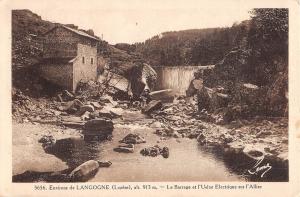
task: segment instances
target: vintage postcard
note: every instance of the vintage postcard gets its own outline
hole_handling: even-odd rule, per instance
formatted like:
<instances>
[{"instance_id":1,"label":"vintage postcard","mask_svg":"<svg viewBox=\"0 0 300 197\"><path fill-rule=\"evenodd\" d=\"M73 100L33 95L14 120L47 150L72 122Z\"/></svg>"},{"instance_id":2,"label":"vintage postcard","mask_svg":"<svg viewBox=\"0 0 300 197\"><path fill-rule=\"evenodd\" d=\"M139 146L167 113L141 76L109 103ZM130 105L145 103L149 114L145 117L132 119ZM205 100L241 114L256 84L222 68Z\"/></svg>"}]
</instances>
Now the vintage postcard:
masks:
<instances>
[{"instance_id":1,"label":"vintage postcard","mask_svg":"<svg viewBox=\"0 0 300 197\"><path fill-rule=\"evenodd\" d=\"M248 2L239 0L211 1L181 0L167 1L127 0L73 1L1 0L0 4L1 12L1 75L2 82L1 107L1 173L0 196L116 196L120 195L221 196L300 196L299 153L300 149L299 82L299 1L254 1Z\"/></svg>"}]
</instances>

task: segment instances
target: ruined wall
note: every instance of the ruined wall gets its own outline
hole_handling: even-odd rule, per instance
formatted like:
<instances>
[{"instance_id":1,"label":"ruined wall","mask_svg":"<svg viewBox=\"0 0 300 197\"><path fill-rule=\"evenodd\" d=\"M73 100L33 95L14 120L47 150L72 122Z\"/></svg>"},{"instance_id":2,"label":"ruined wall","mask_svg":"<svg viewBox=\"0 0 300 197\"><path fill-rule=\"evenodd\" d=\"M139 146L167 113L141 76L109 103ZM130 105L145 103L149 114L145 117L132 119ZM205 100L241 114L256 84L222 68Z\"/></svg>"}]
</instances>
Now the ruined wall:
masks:
<instances>
[{"instance_id":1,"label":"ruined wall","mask_svg":"<svg viewBox=\"0 0 300 197\"><path fill-rule=\"evenodd\" d=\"M72 64L49 64L51 63L47 64L40 65L39 70L40 75L47 80L62 87L72 91L73 89L73 68Z\"/></svg>"},{"instance_id":2,"label":"ruined wall","mask_svg":"<svg viewBox=\"0 0 300 197\"><path fill-rule=\"evenodd\" d=\"M81 44L78 44L78 54L74 62L74 66L73 70L74 74L73 83L73 89L75 90L77 86L77 85L80 81L85 82L89 81L90 80L94 80L95 82L97 75L97 48ZM83 59L84 57L84 61L83 63Z\"/></svg>"},{"instance_id":3,"label":"ruined wall","mask_svg":"<svg viewBox=\"0 0 300 197\"><path fill-rule=\"evenodd\" d=\"M103 57L98 55L97 60L97 71L98 75L102 74L104 72L105 66L107 63L108 65L108 61Z\"/></svg>"}]
</instances>

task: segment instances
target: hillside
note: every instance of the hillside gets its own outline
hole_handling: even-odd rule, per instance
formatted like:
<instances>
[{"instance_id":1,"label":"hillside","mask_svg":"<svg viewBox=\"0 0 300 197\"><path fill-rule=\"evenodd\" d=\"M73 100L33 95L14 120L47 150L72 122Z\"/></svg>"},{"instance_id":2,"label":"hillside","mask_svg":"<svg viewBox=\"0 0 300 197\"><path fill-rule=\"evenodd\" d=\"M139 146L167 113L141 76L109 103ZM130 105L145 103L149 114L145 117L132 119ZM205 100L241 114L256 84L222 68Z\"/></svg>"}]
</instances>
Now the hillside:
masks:
<instances>
[{"instance_id":1,"label":"hillside","mask_svg":"<svg viewBox=\"0 0 300 197\"><path fill-rule=\"evenodd\" d=\"M225 28L196 29L190 30L166 32L148 39L144 42L133 45L118 44L117 47L130 52L140 53L145 60L152 65L157 66L207 65L214 64L216 65L215 69L204 77L204 85L213 88L219 86L223 87L229 92L240 92L238 86L243 83L250 83L258 86L265 90L261 97L264 101L260 108L269 115L287 115L288 67L288 9L253 9L251 12L251 19Z\"/></svg>"},{"instance_id":2,"label":"hillside","mask_svg":"<svg viewBox=\"0 0 300 197\"><path fill-rule=\"evenodd\" d=\"M189 30L165 32L151 38L142 43L137 43L135 47L127 48L135 51L141 54L150 64L158 66L169 66L192 65L201 65L214 64L221 60L232 48L242 44L243 38L247 33L249 25L249 21L245 21L239 24L235 24L231 27L221 28L193 29ZM116 47L120 47L117 44Z\"/></svg>"},{"instance_id":3,"label":"hillside","mask_svg":"<svg viewBox=\"0 0 300 197\"><path fill-rule=\"evenodd\" d=\"M32 65L38 62L41 55L42 50L41 35L53 27L54 27L54 24L50 22L42 20L42 18L29 10L13 10L12 13L12 68L13 70L17 69L21 69L23 67L27 67Z\"/></svg>"}]
</instances>

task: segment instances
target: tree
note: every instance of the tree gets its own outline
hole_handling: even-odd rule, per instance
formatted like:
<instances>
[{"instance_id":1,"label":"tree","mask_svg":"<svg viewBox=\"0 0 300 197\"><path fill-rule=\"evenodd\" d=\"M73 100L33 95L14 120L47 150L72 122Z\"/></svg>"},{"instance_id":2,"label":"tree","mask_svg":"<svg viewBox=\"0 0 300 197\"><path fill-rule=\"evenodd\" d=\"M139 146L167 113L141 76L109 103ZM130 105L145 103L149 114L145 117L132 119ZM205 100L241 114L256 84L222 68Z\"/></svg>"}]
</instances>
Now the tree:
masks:
<instances>
[{"instance_id":1,"label":"tree","mask_svg":"<svg viewBox=\"0 0 300 197\"><path fill-rule=\"evenodd\" d=\"M260 85L265 85L274 81L274 77L276 73L281 72L285 70L288 64L288 9L274 9L268 8L266 9L254 9L250 12L252 15L252 19L249 33L248 38L248 45L252 52L249 60L253 70L257 75L257 80Z\"/></svg>"}]
</instances>

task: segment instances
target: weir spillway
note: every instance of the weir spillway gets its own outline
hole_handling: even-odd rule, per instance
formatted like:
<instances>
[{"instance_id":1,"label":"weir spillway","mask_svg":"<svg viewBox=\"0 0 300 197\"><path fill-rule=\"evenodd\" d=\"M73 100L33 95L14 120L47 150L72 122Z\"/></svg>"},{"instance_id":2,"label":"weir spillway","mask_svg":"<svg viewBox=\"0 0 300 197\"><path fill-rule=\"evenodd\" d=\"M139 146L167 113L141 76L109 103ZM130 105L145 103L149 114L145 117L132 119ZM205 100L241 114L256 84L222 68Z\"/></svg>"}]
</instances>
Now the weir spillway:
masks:
<instances>
[{"instance_id":1,"label":"weir spillway","mask_svg":"<svg viewBox=\"0 0 300 197\"><path fill-rule=\"evenodd\" d=\"M153 67L157 73L158 77L156 85L155 90L168 89L172 89L172 93L178 95L185 95L185 93L188 88L191 81L194 77L194 74L197 70L202 69L206 69L210 67L206 66L179 66L175 67L165 66L156 66L158 67Z\"/></svg>"}]
</instances>

